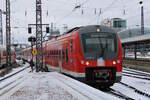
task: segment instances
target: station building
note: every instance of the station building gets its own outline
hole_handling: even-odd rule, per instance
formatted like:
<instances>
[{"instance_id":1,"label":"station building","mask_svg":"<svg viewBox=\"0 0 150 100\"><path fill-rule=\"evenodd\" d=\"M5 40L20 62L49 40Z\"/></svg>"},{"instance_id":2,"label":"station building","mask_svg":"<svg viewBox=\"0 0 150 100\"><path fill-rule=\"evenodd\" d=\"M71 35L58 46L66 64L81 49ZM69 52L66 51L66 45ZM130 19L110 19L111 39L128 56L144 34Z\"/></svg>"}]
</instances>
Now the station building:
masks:
<instances>
[{"instance_id":1,"label":"station building","mask_svg":"<svg viewBox=\"0 0 150 100\"><path fill-rule=\"evenodd\" d=\"M119 31L126 29L127 25L127 21L125 19L119 18L106 18L108 19L103 19L105 20L101 21L101 25L113 28L114 29L118 32Z\"/></svg>"},{"instance_id":2,"label":"station building","mask_svg":"<svg viewBox=\"0 0 150 100\"><path fill-rule=\"evenodd\" d=\"M138 28L126 29L119 32L118 32L120 36L123 48L124 54L123 54L125 59L126 56L131 56L135 59L139 58L137 57L140 56L141 56L142 59L142 56L148 56L148 55L150 52L150 28L146 27L144 29L144 34L141 34L141 29L140 27Z\"/></svg>"}]
</instances>

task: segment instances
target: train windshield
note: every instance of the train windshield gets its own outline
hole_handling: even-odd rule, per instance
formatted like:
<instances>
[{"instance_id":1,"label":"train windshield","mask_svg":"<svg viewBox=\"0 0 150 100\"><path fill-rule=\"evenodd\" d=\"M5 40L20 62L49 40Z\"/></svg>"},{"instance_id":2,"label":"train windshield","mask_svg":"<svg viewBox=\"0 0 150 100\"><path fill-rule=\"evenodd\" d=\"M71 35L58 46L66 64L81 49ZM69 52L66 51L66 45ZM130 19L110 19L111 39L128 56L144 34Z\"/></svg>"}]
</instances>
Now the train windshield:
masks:
<instances>
[{"instance_id":1,"label":"train windshield","mask_svg":"<svg viewBox=\"0 0 150 100\"><path fill-rule=\"evenodd\" d=\"M86 33L88 34L83 34L81 35L83 50L84 54L87 59L96 59L102 57L105 59L115 59L109 56L111 55L113 56L117 51L117 46L116 35L111 33Z\"/></svg>"}]
</instances>

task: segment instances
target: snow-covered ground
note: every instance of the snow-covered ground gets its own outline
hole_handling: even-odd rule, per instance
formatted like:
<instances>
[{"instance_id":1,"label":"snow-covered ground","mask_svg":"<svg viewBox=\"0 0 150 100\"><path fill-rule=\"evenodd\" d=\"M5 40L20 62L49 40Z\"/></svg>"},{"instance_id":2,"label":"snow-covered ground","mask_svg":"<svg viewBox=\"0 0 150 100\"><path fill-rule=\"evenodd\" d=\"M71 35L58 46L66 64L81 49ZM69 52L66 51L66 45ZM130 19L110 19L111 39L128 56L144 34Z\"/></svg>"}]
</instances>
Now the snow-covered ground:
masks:
<instances>
[{"instance_id":1,"label":"snow-covered ground","mask_svg":"<svg viewBox=\"0 0 150 100\"><path fill-rule=\"evenodd\" d=\"M12 89L1 97L2 99L3 100L41 100L116 100L120 99L115 97L108 94L107 94L91 87L80 82L63 75L56 72L50 72L48 73L28 73L30 74L26 75L27 79L25 80L19 85Z\"/></svg>"},{"instance_id":2,"label":"snow-covered ground","mask_svg":"<svg viewBox=\"0 0 150 100\"><path fill-rule=\"evenodd\" d=\"M26 77L30 70L28 67L26 70L24 70L21 72L17 74L12 77L6 79L2 81L0 81L0 96L0 100L2 100L4 99L1 99L1 96L8 92L9 90L15 87L19 84L24 80L27 78L28 77ZM3 77L0 78L2 79L19 71L27 67L29 65L27 64L26 64L21 67L13 69L12 72L7 75Z\"/></svg>"},{"instance_id":3,"label":"snow-covered ground","mask_svg":"<svg viewBox=\"0 0 150 100\"><path fill-rule=\"evenodd\" d=\"M137 55L137 58L148 60L150 60L150 56L141 56ZM126 58L135 58L135 55L129 55L131 56L126 55Z\"/></svg>"},{"instance_id":4,"label":"snow-covered ground","mask_svg":"<svg viewBox=\"0 0 150 100\"><path fill-rule=\"evenodd\" d=\"M63 75L56 72L52 72L44 73L40 72L38 73L32 72L34 73L30 73L31 68L27 68L27 69L11 78L0 82L0 100L115 100L120 99L113 95L106 93L91 87L85 84L75 80ZM122 77L122 82L134 87L141 91L145 93L150 94L150 81L148 80L141 79L125 76ZM115 83L111 88L120 92L123 94L136 100L150 100L150 98L148 98L137 93L133 90L119 83ZM30 65L26 64L22 66L22 67L14 69L13 70L9 75L13 74L14 73ZM7 77L8 75L7 75L3 77ZM137 71L140 72L142 71ZM150 73L145 73L148 74Z\"/></svg>"},{"instance_id":5,"label":"snow-covered ground","mask_svg":"<svg viewBox=\"0 0 150 100\"><path fill-rule=\"evenodd\" d=\"M131 86L136 88L137 89L145 93L150 94L150 80L146 80L135 78L130 77L126 76L123 76L122 78L122 82L127 84ZM115 83L112 87L113 89L119 91L124 94L136 100L150 100L150 98L148 98L137 93L133 90L119 83Z\"/></svg>"},{"instance_id":6,"label":"snow-covered ground","mask_svg":"<svg viewBox=\"0 0 150 100\"><path fill-rule=\"evenodd\" d=\"M127 68L123 68L123 72L125 72L136 73L140 73L145 74L149 76L150 74L149 72L146 72L133 69Z\"/></svg>"},{"instance_id":7,"label":"snow-covered ground","mask_svg":"<svg viewBox=\"0 0 150 100\"><path fill-rule=\"evenodd\" d=\"M0 77L0 79L1 79L15 73L18 72L18 71L23 69L29 66L29 64L27 63L21 66L22 67L13 68L11 72L10 73L5 75L6 76Z\"/></svg>"}]
</instances>

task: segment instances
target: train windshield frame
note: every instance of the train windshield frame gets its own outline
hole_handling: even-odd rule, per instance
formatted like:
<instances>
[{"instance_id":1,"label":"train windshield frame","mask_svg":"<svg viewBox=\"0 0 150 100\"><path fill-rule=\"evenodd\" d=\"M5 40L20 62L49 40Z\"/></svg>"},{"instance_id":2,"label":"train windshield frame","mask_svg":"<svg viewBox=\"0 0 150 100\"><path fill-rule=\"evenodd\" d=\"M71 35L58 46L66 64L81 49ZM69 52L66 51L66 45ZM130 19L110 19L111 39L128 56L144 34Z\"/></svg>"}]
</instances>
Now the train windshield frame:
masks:
<instances>
[{"instance_id":1,"label":"train windshield frame","mask_svg":"<svg viewBox=\"0 0 150 100\"><path fill-rule=\"evenodd\" d=\"M101 32L97 33L99 32L96 32L92 33L87 33L81 34L81 37L83 52L86 59L97 59L101 57L104 59L115 59L117 55L118 48L117 43L117 38L115 33L107 33Z\"/></svg>"}]
</instances>

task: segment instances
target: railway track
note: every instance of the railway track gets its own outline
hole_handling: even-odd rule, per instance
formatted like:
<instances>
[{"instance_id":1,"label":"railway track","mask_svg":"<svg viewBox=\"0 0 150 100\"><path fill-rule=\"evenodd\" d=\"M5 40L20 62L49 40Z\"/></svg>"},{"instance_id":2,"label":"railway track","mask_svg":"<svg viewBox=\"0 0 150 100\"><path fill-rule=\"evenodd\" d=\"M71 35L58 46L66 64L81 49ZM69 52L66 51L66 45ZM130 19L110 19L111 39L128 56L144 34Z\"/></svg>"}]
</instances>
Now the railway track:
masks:
<instances>
[{"instance_id":1,"label":"railway track","mask_svg":"<svg viewBox=\"0 0 150 100\"><path fill-rule=\"evenodd\" d=\"M30 66L26 67L12 74L1 79L0 78L0 82L1 82L17 74L25 70L25 69L30 68L28 67Z\"/></svg>"},{"instance_id":2,"label":"railway track","mask_svg":"<svg viewBox=\"0 0 150 100\"><path fill-rule=\"evenodd\" d=\"M134 100L134 99L122 93L118 90L116 90L110 87L106 88L101 88L98 86L93 85L89 85L89 86L93 86L92 87L104 92L112 95L119 98L127 100ZM87 83L87 85L88 85L88 84Z\"/></svg>"},{"instance_id":3,"label":"railway track","mask_svg":"<svg viewBox=\"0 0 150 100\"><path fill-rule=\"evenodd\" d=\"M109 93L123 99L128 100L133 100L135 99L131 98L130 97L125 95L118 91L111 88L107 88L109 89L109 92L107 93Z\"/></svg>"},{"instance_id":4,"label":"railway track","mask_svg":"<svg viewBox=\"0 0 150 100\"><path fill-rule=\"evenodd\" d=\"M124 68L122 73L124 73L122 75L130 77L142 79L146 80L150 80L150 74L145 72L138 71L130 69L128 69Z\"/></svg>"},{"instance_id":5,"label":"railway track","mask_svg":"<svg viewBox=\"0 0 150 100\"><path fill-rule=\"evenodd\" d=\"M18 85L25 79L24 76L25 75L22 75L18 74L24 71L28 68L30 68L28 67L30 66L26 67L16 72L1 79L0 80L1 85L0 88L1 92L0 90L0 96L4 95L6 93L17 86ZM13 77L14 76L16 77Z\"/></svg>"},{"instance_id":6,"label":"railway track","mask_svg":"<svg viewBox=\"0 0 150 100\"><path fill-rule=\"evenodd\" d=\"M129 59L131 60L123 60L123 67L126 68L131 68L136 70L140 70L145 72L149 72L150 74L150 69L149 64L150 66L150 59L149 61L141 60L133 60Z\"/></svg>"},{"instance_id":7,"label":"railway track","mask_svg":"<svg viewBox=\"0 0 150 100\"><path fill-rule=\"evenodd\" d=\"M150 78L142 77L132 75L128 74L124 74L124 73L121 75L126 76L136 78L140 79L149 80L150 80Z\"/></svg>"},{"instance_id":8,"label":"railway track","mask_svg":"<svg viewBox=\"0 0 150 100\"><path fill-rule=\"evenodd\" d=\"M129 72L134 74L135 73L142 76L146 76L150 77L150 73L146 72L144 72L136 70L131 69L123 68L123 72Z\"/></svg>"},{"instance_id":9,"label":"railway track","mask_svg":"<svg viewBox=\"0 0 150 100\"><path fill-rule=\"evenodd\" d=\"M102 90L98 87L94 85L88 84L86 82L82 81L79 81L87 85L89 85L89 86L104 92L115 96L123 99L130 100L135 100L123 94L122 93L111 88L107 88L103 90ZM69 76L65 74L63 74L75 80L78 80L73 77ZM64 83L64 82L63 81L63 83ZM69 85L69 87L70 87L70 86Z\"/></svg>"},{"instance_id":10,"label":"railway track","mask_svg":"<svg viewBox=\"0 0 150 100\"><path fill-rule=\"evenodd\" d=\"M150 94L144 92L134 87L122 82L119 83L127 87L128 88L132 89L133 90L137 93L141 95L146 96L148 98L150 98Z\"/></svg>"},{"instance_id":11,"label":"railway track","mask_svg":"<svg viewBox=\"0 0 150 100\"><path fill-rule=\"evenodd\" d=\"M149 77L150 77L150 75L142 74L129 72L127 71L123 71L123 73L134 75L142 76Z\"/></svg>"}]
</instances>

